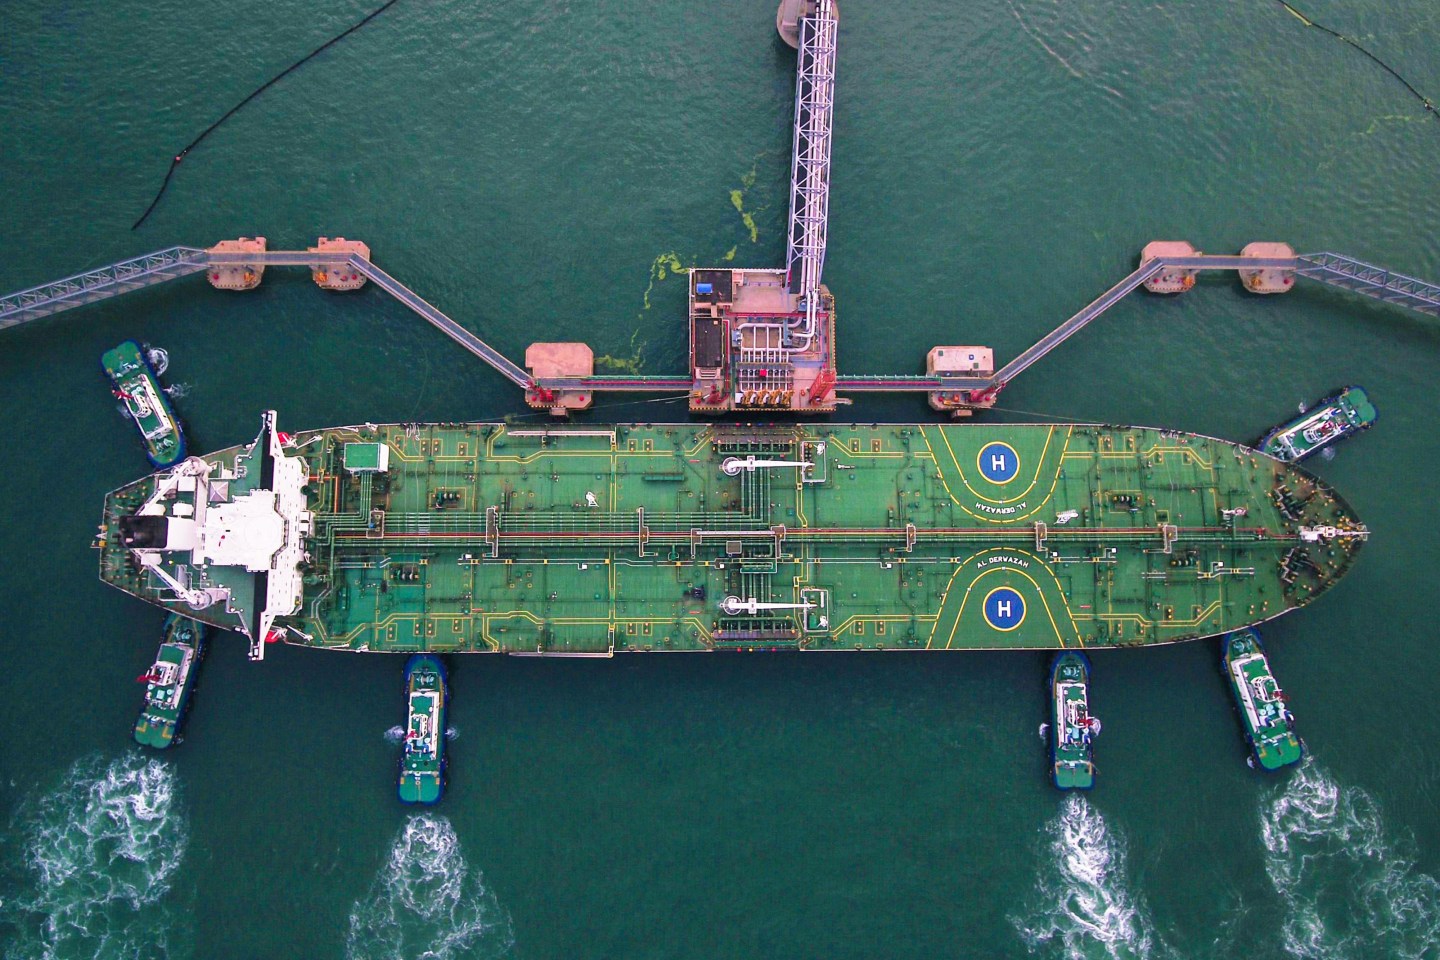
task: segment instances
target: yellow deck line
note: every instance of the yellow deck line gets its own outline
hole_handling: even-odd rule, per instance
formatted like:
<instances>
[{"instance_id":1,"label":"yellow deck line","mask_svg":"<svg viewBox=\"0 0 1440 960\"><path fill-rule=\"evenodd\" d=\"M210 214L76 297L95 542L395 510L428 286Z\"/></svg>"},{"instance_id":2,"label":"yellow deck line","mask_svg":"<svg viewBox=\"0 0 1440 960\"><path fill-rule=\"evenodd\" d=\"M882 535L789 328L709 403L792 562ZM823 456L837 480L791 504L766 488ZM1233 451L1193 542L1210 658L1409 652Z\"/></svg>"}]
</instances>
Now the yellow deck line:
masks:
<instances>
[{"instance_id":1,"label":"yellow deck line","mask_svg":"<svg viewBox=\"0 0 1440 960\"><path fill-rule=\"evenodd\" d=\"M1056 576L1047 563L1031 551L1013 547L995 547L976 551L957 563L956 567L940 596L940 600L933 617L925 616L915 618L921 620L933 620L932 630L926 641L926 649L931 649L948 594L953 586L955 580L974 560L987 554L1004 552L1024 555L1035 561L1050 574L1061 600L1065 616L1070 619L1077 644L1083 647L1084 643L1075 624L1076 619L1082 619L1071 611L1064 590ZM1026 577L1032 584L1040 596L1057 636L1063 647L1065 639L1059 630L1042 589L1029 574L1017 568L1008 566L982 572L973 579L968 587L945 647L949 649L961 618L968 595L978 581L990 573L1006 571L1012 571Z\"/></svg>"},{"instance_id":2,"label":"yellow deck line","mask_svg":"<svg viewBox=\"0 0 1440 960\"><path fill-rule=\"evenodd\" d=\"M989 503L1003 505L1025 498L1038 482L1042 467L1055 431L1055 426L1048 427L1046 439L1036 463L1034 478L1024 491L1005 499L994 499L983 495L971 484L964 470L960 465L949 441L946 428L942 426L938 428L952 462L956 467L965 486L974 496ZM1020 453L1011 449L1018 458ZM1069 437L1067 430L1067 446ZM924 427L920 427L923 433ZM1058 478L1058 466L1056 472Z\"/></svg>"}]
</instances>

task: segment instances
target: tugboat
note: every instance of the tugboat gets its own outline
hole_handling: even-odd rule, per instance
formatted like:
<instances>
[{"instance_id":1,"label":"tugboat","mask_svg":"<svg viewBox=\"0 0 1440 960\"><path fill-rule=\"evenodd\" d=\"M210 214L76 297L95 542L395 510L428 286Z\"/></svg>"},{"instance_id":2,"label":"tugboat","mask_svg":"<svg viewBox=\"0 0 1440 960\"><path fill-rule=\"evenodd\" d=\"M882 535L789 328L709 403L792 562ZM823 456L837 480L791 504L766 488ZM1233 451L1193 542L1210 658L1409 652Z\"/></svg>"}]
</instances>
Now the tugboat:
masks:
<instances>
[{"instance_id":1,"label":"tugboat","mask_svg":"<svg viewBox=\"0 0 1440 960\"><path fill-rule=\"evenodd\" d=\"M1298 762L1303 756L1303 745L1293 730L1294 719L1286 704L1286 699L1271 671L1258 634L1252 627L1227 634L1224 641L1223 666L1235 695L1253 757L1248 761L1266 770L1276 770Z\"/></svg>"},{"instance_id":2,"label":"tugboat","mask_svg":"<svg viewBox=\"0 0 1440 960\"><path fill-rule=\"evenodd\" d=\"M1349 386L1326 398L1296 418L1271 430L1257 444L1258 449L1284 462L1297 463L1346 437L1369 428L1378 419L1378 413L1361 386Z\"/></svg>"},{"instance_id":3,"label":"tugboat","mask_svg":"<svg viewBox=\"0 0 1440 960\"><path fill-rule=\"evenodd\" d=\"M1052 662L1050 681L1052 696L1051 746L1052 777L1057 788L1064 790L1075 789L1087 790L1094 786L1094 773L1092 738L1100 732L1100 722L1088 711L1088 681L1090 665L1084 654L1076 651L1066 651L1057 655Z\"/></svg>"},{"instance_id":4,"label":"tugboat","mask_svg":"<svg viewBox=\"0 0 1440 960\"><path fill-rule=\"evenodd\" d=\"M153 664L147 673L136 679L146 684L145 705L134 729L134 738L139 744L159 749L168 748L176 742L195 682L198 665L203 656L209 627L196 621L174 614L167 616L162 641Z\"/></svg>"},{"instance_id":5,"label":"tugboat","mask_svg":"<svg viewBox=\"0 0 1440 960\"><path fill-rule=\"evenodd\" d=\"M398 788L400 801L409 804L435 804L444 792L446 765L444 756L445 738L445 709L448 692L445 668L437 656L430 654L414 654L407 660L405 668L405 686L407 694L408 718L403 739Z\"/></svg>"},{"instance_id":6,"label":"tugboat","mask_svg":"<svg viewBox=\"0 0 1440 960\"><path fill-rule=\"evenodd\" d=\"M140 431L150 463L158 468L172 466L185 457L185 444L182 430L154 369L144 351L131 339L102 354L102 366L112 383L114 395L123 402L127 413Z\"/></svg>"}]
</instances>

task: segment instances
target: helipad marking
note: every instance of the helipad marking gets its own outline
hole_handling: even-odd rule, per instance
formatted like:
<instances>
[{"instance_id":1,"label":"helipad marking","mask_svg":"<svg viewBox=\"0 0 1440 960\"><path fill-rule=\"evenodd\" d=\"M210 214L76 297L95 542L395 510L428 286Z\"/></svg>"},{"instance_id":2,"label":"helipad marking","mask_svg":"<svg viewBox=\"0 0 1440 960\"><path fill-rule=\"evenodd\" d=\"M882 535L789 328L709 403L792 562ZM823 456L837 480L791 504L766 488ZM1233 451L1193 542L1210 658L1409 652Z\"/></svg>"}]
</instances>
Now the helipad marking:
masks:
<instances>
[{"instance_id":1,"label":"helipad marking","mask_svg":"<svg viewBox=\"0 0 1440 960\"><path fill-rule=\"evenodd\" d=\"M1026 612L1024 599L1018 591L1008 585L992 589L985 597L982 606L984 618L991 627L1002 632L1008 632L1017 629L1024 621Z\"/></svg>"},{"instance_id":2,"label":"helipad marking","mask_svg":"<svg viewBox=\"0 0 1440 960\"><path fill-rule=\"evenodd\" d=\"M977 457L977 466L982 476L988 481L995 484L1007 483L1016 477L1020 468L1020 460L1017 452L1008 444L997 440L983 446Z\"/></svg>"}]
</instances>

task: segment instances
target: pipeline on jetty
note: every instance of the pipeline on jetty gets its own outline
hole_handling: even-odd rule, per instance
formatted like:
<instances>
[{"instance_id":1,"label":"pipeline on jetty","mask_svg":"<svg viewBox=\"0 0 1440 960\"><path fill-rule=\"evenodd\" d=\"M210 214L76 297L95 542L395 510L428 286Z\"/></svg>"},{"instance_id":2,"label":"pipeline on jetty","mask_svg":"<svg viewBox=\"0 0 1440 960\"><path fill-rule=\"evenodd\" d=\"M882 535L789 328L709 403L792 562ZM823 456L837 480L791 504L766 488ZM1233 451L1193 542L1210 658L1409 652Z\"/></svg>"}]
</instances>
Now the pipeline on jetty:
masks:
<instances>
[{"instance_id":1,"label":"pipeline on jetty","mask_svg":"<svg viewBox=\"0 0 1440 960\"><path fill-rule=\"evenodd\" d=\"M524 369L372 262L369 247L358 241L324 237L306 251L267 250L264 237L223 241L210 248L173 247L0 297L0 329L201 271L220 290L250 290L258 286L266 267L308 267L317 285L330 292L355 291L371 281L525 391L530 407L560 415L590 407L596 392L685 392L692 413L825 413L846 402L841 393L904 391L927 393L932 407L957 417L992 407L1001 389L1138 288L1171 296L1191 290L1200 271L1236 271L1249 293L1289 293L1297 277L1309 278L1440 318L1440 286L1335 253L1301 254L1282 243L1252 243L1237 255L1205 255L1183 241L1156 241L1144 247L1138 267L997 371L992 349L978 346L937 346L929 352L926 375L842 375L835 369L836 301L822 281L826 245L839 12L835 0L782 0L776 24L786 42L798 48L787 258L779 269L695 268L689 278L690 370L666 376L594 376L592 350L584 343L535 343L527 350ZM391 0L257 89L177 155L171 169L207 135L270 85L390 8ZM1302 21L1357 44L1284 5Z\"/></svg>"}]
</instances>

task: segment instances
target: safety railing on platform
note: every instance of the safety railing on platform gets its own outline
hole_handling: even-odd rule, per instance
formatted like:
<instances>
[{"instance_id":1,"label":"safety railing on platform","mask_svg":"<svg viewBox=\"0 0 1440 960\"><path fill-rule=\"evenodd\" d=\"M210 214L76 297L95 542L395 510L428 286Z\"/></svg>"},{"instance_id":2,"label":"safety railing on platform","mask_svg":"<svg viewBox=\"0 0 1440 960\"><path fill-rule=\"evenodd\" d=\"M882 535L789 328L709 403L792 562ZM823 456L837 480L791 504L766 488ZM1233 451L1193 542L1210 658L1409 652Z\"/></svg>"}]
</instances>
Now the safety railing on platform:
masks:
<instances>
[{"instance_id":1,"label":"safety railing on platform","mask_svg":"<svg viewBox=\"0 0 1440 960\"><path fill-rule=\"evenodd\" d=\"M205 270L207 266L206 251L195 248L176 246L0 297L0 329L180 277Z\"/></svg>"},{"instance_id":2,"label":"safety railing on platform","mask_svg":"<svg viewBox=\"0 0 1440 960\"><path fill-rule=\"evenodd\" d=\"M1300 275L1386 302L1399 304L1431 316L1440 317L1440 286L1341 255L1332 253L1317 253L1298 256L1296 271Z\"/></svg>"},{"instance_id":3,"label":"safety railing on platform","mask_svg":"<svg viewBox=\"0 0 1440 960\"><path fill-rule=\"evenodd\" d=\"M622 377L605 377L601 376L562 378L549 378L536 381L536 385L552 391L571 390L610 392L647 392L688 391L694 382L687 377L637 375Z\"/></svg>"},{"instance_id":4,"label":"safety railing on platform","mask_svg":"<svg viewBox=\"0 0 1440 960\"><path fill-rule=\"evenodd\" d=\"M820 287L827 240L828 202L836 57L837 21L832 0L817 0L810 14L800 19L792 161L792 173L787 260L787 281L790 291L811 300Z\"/></svg>"},{"instance_id":5,"label":"safety railing on platform","mask_svg":"<svg viewBox=\"0 0 1440 960\"><path fill-rule=\"evenodd\" d=\"M835 390L842 393L863 392L924 392L966 388L965 378L930 375L849 375L836 377ZM989 382L982 378L967 378L974 381L973 387Z\"/></svg>"},{"instance_id":6,"label":"safety railing on platform","mask_svg":"<svg viewBox=\"0 0 1440 960\"><path fill-rule=\"evenodd\" d=\"M537 386L528 373L370 261L348 253L299 251L210 252L199 248L176 246L0 297L0 329L202 271L213 265L299 266L348 265L522 388ZM1440 318L1440 286L1338 254L1318 252L1285 259L1205 255L1157 258L1147 261L990 377L882 375L840 376L834 386L838 392L997 390L1086 326L1150 278L1166 270L1294 270L1296 274ZM692 385L690 378L671 376L590 377L549 379L537 384L545 389L644 392L688 391ZM818 259L813 264L817 272L823 259L823 230Z\"/></svg>"}]
</instances>

